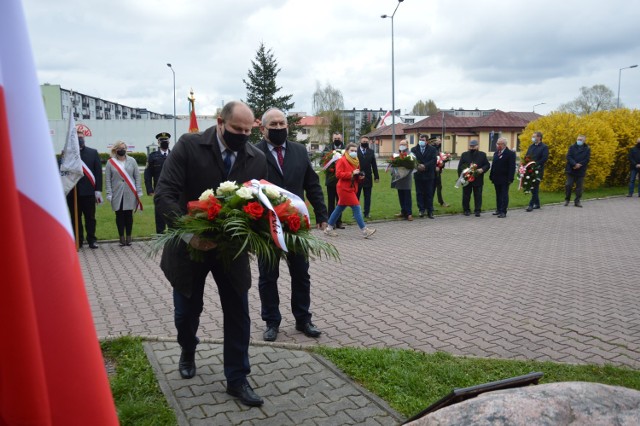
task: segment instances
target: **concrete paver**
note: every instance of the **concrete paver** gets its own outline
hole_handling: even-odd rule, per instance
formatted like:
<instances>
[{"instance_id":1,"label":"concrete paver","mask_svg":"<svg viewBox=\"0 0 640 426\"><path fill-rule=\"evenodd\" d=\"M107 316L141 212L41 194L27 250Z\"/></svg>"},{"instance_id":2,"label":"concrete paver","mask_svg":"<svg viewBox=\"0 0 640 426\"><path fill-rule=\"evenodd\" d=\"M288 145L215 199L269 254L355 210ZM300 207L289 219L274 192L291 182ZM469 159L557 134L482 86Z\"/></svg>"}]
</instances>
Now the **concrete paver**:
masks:
<instances>
[{"instance_id":1,"label":"concrete paver","mask_svg":"<svg viewBox=\"0 0 640 426\"><path fill-rule=\"evenodd\" d=\"M427 352L446 351L458 355L582 363L606 363L640 369L640 282L636 265L640 242L636 233L639 198L616 198L583 201L584 208L543 205L542 209L528 213L521 209L510 211L507 219L497 219L488 212L478 218L459 215L439 216L434 220L395 221L376 223L377 233L369 240L363 239L355 226L348 226L331 240L339 249L342 261L315 261L311 262L313 322L324 332L319 339L307 338L297 330L288 305L290 283L284 262L281 266L280 293L283 320L278 342L308 347L313 345L408 348ZM98 250L82 249L79 254L98 334L100 338L130 334L156 338L175 339L170 287L159 268L159 258L148 258L148 243L136 242L129 248L103 242ZM222 315L214 281L209 278L199 336L213 343L222 338ZM206 412L197 406L185 410L190 417L210 420L216 415L240 416L241 408L227 412L221 407L228 403L221 384L208 395L215 400ZM252 262L253 286L250 292L253 342L260 342L263 330L257 287L257 262ZM267 392L291 394L296 377L280 377ZM266 388L270 384L259 380L263 346L252 347L253 378ZM334 415L358 417L357 409L341 408ZM163 375L175 374L176 359L164 366ZM210 365L221 375L221 361ZM301 417L291 420L292 424L307 421ZM319 403L314 407L331 413ZM285 418L274 412L274 418Z\"/></svg>"}]
</instances>

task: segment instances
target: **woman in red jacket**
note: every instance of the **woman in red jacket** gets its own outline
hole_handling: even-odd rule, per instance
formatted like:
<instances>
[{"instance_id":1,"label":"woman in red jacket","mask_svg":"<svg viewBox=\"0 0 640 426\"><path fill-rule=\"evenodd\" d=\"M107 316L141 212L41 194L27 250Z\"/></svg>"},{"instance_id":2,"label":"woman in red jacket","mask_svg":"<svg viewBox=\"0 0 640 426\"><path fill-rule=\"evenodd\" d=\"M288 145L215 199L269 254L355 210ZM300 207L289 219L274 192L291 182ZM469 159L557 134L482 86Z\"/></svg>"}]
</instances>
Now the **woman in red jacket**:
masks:
<instances>
[{"instance_id":1,"label":"woman in red jacket","mask_svg":"<svg viewBox=\"0 0 640 426\"><path fill-rule=\"evenodd\" d=\"M366 227L362 216L361 209L357 195L358 185L364 178L364 173L360 172L359 161L357 155L357 145L353 143L349 143L345 149L345 153L336 163L336 170L335 174L338 181L337 186L338 202L328 221L328 225L324 233L330 236L337 236L334 227L338 219L348 205L352 208L354 218L363 234L364 238L368 238L375 233L376 229Z\"/></svg>"}]
</instances>

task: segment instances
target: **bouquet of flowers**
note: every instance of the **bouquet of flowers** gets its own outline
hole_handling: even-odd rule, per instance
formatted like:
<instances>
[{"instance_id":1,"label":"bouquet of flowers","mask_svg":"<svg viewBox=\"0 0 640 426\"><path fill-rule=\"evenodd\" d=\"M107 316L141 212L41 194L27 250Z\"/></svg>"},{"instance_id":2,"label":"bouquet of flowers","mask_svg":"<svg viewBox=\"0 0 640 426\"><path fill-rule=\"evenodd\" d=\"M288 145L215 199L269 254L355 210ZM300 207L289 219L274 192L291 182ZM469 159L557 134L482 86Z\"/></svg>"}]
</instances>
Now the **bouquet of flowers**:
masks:
<instances>
[{"instance_id":1,"label":"bouquet of flowers","mask_svg":"<svg viewBox=\"0 0 640 426\"><path fill-rule=\"evenodd\" d=\"M437 159L436 167L443 169L446 163L451 160L451 153L442 152L438 154Z\"/></svg>"},{"instance_id":2,"label":"bouquet of flowers","mask_svg":"<svg viewBox=\"0 0 640 426\"><path fill-rule=\"evenodd\" d=\"M414 155L406 152L400 153L394 153L392 157L389 161L386 169L387 173L391 168L392 179L392 183L405 177L415 169L416 165L416 159Z\"/></svg>"},{"instance_id":3,"label":"bouquet of flowers","mask_svg":"<svg viewBox=\"0 0 640 426\"><path fill-rule=\"evenodd\" d=\"M525 157L524 162L520 164L518 168L519 180L519 185L518 189L524 189L524 193L530 193L535 182L541 180L539 176L539 166L535 161L531 161L530 157Z\"/></svg>"},{"instance_id":4,"label":"bouquet of flowers","mask_svg":"<svg viewBox=\"0 0 640 426\"><path fill-rule=\"evenodd\" d=\"M337 180L335 173L335 162L343 156L344 152L343 150L336 149L331 151L330 151L324 155L321 161L321 164L329 182L336 182Z\"/></svg>"},{"instance_id":5,"label":"bouquet of flowers","mask_svg":"<svg viewBox=\"0 0 640 426\"><path fill-rule=\"evenodd\" d=\"M468 167L463 170L454 187L457 188L463 187L474 181L479 174L477 165L475 163L471 163Z\"/></svg>"},{"instance_id":6,"label":"bouquet of flowers","mask_svg":"<svg viewBox=\"0 0 640 426\"><path fill-rule=\"evenodd\" d=\"M187 203L187 214L177 218L173 227L168 229L165 233L156 235L152 244L152 254L156 253L167 244L176 244L188 233L216 243L216 253L221 259L226 269L236 257L246 251L273 263L288 252L303 254L310 257L322 257L340 259L336 247L312 234L307 207L303 200L293 194L266 181L253 180L242 185L229 181L223 182L216 190L208 189L198 199ZM204 253L187 244L192 260L201 262L204 258Z\"/></svg>"}]
</instances>

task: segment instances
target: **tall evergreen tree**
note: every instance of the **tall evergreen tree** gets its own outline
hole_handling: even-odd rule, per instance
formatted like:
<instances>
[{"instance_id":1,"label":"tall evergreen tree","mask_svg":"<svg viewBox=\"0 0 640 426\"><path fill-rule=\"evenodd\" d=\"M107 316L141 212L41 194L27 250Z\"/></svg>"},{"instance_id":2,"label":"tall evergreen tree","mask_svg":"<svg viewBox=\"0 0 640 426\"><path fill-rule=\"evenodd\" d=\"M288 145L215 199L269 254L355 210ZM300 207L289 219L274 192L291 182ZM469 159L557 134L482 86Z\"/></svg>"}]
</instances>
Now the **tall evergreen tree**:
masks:
<instances>
[{"instance_id":1,"label":"tall evergreen tree","mask_svg":"<svg viewBox=\"0 0 640 426\"><path fill-rule=\"evenodd\" d=\"M253 67L248 72L248 80L242 79L247 89L247 98L245 102L251 107L254 112L256 118L260 119L266 110L272 107L279 108L287 114L295 106L294 102L290 102L293 95L275 96L283 88L276 85L276 78L281 70L278 66L277 62L271 49L267 49L262 42L256 54L256 59L251 61ZM299 128L298 124L300 117L295 116L288 116L289 130L289 140L295 140ZM253 129L250 141L254 143L258 142L262 138L257 127Z\"/></svg>"}]
</instances>

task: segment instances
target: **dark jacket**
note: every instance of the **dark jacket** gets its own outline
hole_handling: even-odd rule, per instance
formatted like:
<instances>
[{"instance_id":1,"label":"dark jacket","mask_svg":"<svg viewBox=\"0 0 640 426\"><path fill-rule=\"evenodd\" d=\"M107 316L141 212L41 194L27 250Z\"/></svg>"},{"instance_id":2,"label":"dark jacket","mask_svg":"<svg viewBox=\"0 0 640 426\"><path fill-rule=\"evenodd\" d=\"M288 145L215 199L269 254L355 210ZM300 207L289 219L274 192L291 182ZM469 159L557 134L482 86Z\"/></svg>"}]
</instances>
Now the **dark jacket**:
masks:
<instances>
[{"instance_id":1,"label":"dark jacket","mask_svg":"<svg viewBox=\"0 0 640 426\"><path fill-rule=\"evenodd\" d=\"M636 144L633 148L632 147L629 153L630 166L630 170L635 170L637 165L640 164L640 144Z\"/></svg>"},{"instance_id":2,"label":"dark jacket","mask_svg":"<svg viewBox=\"0 0 640 426\"><path fill-rule=\"evenodd\" d=\"M474 181L468 184L475 187L479 186L483 186L484 182L484 175L490 168L490 164L485 153L481 151L477 150L472 151L470 150L463 153L460 158L458 165L457 171L459 177L465 168L469 167L471 163L475 163L479 169L483 169L483 173L478 175Z\"/></svg>"},{"instance_id":3,"label":"dark jacket","mask_svg":"<svg viewBox=\"0 0 640 426\"><path fill-rule=\"evenodd\" d=\"M360 182L360 186L364 188L373 186L373 181L372 176L375 180L379 180L379 174L376 160L374 150L368 147L365 154L362 153L362 148L358 147L357 153L360 164L360 170L365 173L365 180Z\"/></svg>"},{"instance_id":4,"label":"dark jacket","mask_svg":"<svg viewBox=\"0 0 640 426\"><path fill-rule=\"evenodd\" d=\"M267 140L263 139L255 146L265 154L268 166L267 180L275 185L288 190L303 199L306 198L313 207L317 223L327 222L328 218L327 208L324 202L324 196L318 175L314 170L310 162L308 154L304 145L295 142L287 141L284 150L284 159L283 172L281 172L276 159L269 149Z\"/></svg>"},{"instance_id":5,"label":"dark jacket","mask_svg":"<svg viewBox=\"0 0 640 426\"><path fill-rule=\"evenodd\" d=\"M436 177L435 170L437 158L437 151L434 147L427 144L425 147L425 151L422 155L421 148L419 145L412 148L411 151L416 158L417 164L422 164L426 167L424 171L417 170L414 174L414 179L417 181L421 181L432 180Z\"/></svg>"},{"instance_id":6,"label":"dark jacket","mask_svg":"<svg viewBox=\"0 0 640 426\"><path fill-rule=\"evenodd\" d=\"M524 157L530 157L531 161L535 161L539 168L539 177L541 181L544 174L544 166L549 156L549 150L547 145L541 142L538 145L534 144L530 145Z\"/></svg>"},{"instance_id":7,"label":"dark jacket","mask_svg":"<svg viewBox=\"0 0 640 426\"><path fill-rule=\"evenodd\" d=\"M78 193L78 196L91 197L95 197L95 191L102 192L103 179L102 164L97 150L86 146L80 150L80 155L81 159L92 172L94 176L96 186L94 188L89 179L83 175L76 185Z\"/></svg>"},{"instance_id":8,"label":"dark jacket","mask_svg":"<svg viewBox=\"0 0 640 426\"><path fill-rule=\"evenodd\" d=\"M157 185L163 165L166 159L166 158L159 149L149 154L147 164L144 173L144 178L147 195L148 194L154 193L154 190ZM170 151L168 149L167 158Z\"/></svg>"},{"instance_id":9,"label":"dark jacket","mask_svg":"<svg viewBox=\"0 0 640 426\"><path fill-rule=\"evenodd\" d=\"M570 146L566 157L567 161L565 173L575 176L581 177L585 176L588 164L590 160L590 147L586 144L579 146L575 143ZM583 166L578 169L572 169L578 163Z\"/></svg>"},{"instance_id":10,"label":"dark jacket","mask_svg":"<svg viewBox=\"0 0 640 426\"><path fill-rule=\"evenodd\" d=\"M267 164L263 153L250 143L246 143L244 151L239 151L229 175L225 178L225 170L217 138L215 125L202 133L187 133L182 136L166 160L156 188L154 199L155 207L167 219L167 224L171 227L176 217L186 214L188 201L197 200L206 189L217 189L221 183L228 180L243 183L252 179L267 179ZM191 260L185 243L181 240L177 245L169 244L164 247L160 265L165 275L173 287L186 296L190 296L193 282L203 278L199 275L203 272L203 265ZM246 287L238 290L247 290L251 284L250 273L248 277L233 280ZM232 272L237 269L239 274L246 272L244 268L232 268ZM242 261L246 262L246 256ZM214 255L213 250L210 255Z\"/></svg>"},{"instance_id":11,"label":"dark jacket","mask_svg":"<svg viewBox=\"0 0 640 426\"><path fill-rule=\"evenodd\" d=\"M498 151L495 152L491 166L491 170L489 176L490 181L494 184L499 185L510 184L513 182L515 175L515 171L516 157L515 152L507 148L506 147L503 151L501 156L498 155Z\"/></svg>"}]
</instances>

